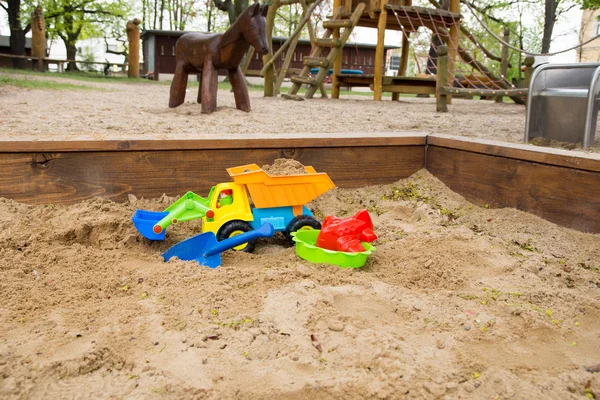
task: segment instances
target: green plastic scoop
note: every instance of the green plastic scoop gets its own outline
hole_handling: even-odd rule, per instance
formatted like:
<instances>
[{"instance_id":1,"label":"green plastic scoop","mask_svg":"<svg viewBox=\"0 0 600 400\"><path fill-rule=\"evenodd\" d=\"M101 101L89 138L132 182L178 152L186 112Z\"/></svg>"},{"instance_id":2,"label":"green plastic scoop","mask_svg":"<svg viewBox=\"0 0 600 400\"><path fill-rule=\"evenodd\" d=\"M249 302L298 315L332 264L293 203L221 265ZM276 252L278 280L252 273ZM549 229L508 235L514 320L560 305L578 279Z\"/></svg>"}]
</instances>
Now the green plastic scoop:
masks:
<instances>
[{"instance_id":1,"label":"green plastic scoop","mask_svg":"<svg viewBox=\"0 0 600 400\"><path fill-rule=\"evenodd\" d=\"M359 268L365 265L368 257L376 248L369 243L365 242L361 242L366 251L360 252L347 252L335 251L321 248L316 246L316 240L321 230L303 230L292 233L293 239L296 244L296 254L303 259L315 263L324 263L338 266L344 268Z\"/></svg>"}]
</instances>

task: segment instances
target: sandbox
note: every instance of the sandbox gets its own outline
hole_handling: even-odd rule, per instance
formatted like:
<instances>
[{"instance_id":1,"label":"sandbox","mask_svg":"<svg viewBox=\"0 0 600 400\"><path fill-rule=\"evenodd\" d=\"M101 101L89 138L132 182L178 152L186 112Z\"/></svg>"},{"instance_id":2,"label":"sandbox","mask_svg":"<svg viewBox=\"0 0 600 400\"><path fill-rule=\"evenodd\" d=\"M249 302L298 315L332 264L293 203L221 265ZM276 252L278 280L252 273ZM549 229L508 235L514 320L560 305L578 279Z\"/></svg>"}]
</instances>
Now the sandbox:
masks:
<instances>
[{"instance_id":1,"label":"sandbox","mask_svg":"<svg viewBox=\"0 0 600 400\"><path fill-rule=\"evenodd\" d=\"M94 133L64 137L2 137L0 185L0 220L5 228L0 234L0 283L5 305L0 310L3 331L0 335L0 398L66 398L85 393L95 397L155 398L579 398L600 395L599 353L600 241L600 157L594 154L438 134L426 129L420 132L348 133L221 134L194 138L190 132L175 138L160 130L153 134L98 136ZM188 189L205 194L214 183L229 180L224 168L247 163L267 164L280 157L293 158L328 174L338 187L308 204L316 216L347 216L364 207L372 214L378 236L377 250L362 269L349 271L299 260L283 238L260 241L255 254L225 252L222 266L212 271L184 261L162 262L161 251L201 230L198 223L179 224L170 231L165 242L149 242L137 234L130 220L135 208L162 210ZM227 107L209 117L232 113Z\"/></svg>"}]
</instances>

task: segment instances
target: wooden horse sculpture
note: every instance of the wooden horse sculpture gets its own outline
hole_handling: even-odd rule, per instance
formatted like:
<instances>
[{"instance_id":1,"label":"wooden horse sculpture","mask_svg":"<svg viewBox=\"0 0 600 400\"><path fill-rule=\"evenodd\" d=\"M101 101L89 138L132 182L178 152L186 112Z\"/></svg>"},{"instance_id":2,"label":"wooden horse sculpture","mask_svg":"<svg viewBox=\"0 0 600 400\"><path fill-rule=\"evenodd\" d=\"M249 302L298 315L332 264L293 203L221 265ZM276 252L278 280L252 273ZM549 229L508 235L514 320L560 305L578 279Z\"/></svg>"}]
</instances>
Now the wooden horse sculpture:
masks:
<instances>
[{"instance_id":1,"label":"wooden horse sculpture","mask_svg":"<svg viewBox=\"0 0 600 400\"><path fill-rule=\"evenodd\" d=\"M219 69L227 69L232 87L237 108L248 113L251 109L248 90L239 65L251 44L260 55L268 54L269 48L266 37L266 22L265 18L269 6L256 3L243 12L225 33L208 34L198 33L186 33L177 40L176 47L176 68L170 91L169 107L174 108L184 103L188 77L190 73L201 73L198 97L198 101L202 106L202 113L212 113L216 108Z\"/></svg>"}]
</instances>

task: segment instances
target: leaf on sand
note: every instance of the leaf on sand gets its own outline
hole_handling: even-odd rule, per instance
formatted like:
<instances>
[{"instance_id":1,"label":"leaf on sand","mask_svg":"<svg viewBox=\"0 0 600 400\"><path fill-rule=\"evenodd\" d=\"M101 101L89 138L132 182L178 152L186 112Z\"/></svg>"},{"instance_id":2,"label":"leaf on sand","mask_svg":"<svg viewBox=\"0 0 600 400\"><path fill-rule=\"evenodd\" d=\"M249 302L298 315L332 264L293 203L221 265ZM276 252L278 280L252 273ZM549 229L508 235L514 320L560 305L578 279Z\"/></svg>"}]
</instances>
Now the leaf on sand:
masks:
<instances>
[{"instance_id":1,"label":"leaf on sand","mask_svg":"<svg viewBox=\"0 0 600 400\"><path fill-rule=\"evenodd\" d=\"M311 334L311 341L313 346L320 352L323 352L322 347L318 340L314 334Z\"/></svg>"}]
</instances>

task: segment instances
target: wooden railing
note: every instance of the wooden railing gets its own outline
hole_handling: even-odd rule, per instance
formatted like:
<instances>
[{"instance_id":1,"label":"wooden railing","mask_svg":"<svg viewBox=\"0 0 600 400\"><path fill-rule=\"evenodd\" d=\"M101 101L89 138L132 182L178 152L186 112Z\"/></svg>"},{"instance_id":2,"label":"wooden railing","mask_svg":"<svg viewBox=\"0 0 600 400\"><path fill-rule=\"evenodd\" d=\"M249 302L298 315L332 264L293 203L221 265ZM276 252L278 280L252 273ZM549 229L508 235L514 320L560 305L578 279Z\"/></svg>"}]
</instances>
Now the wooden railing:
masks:
<instances>
[{"instance_id":1,"label":"wooden railing","mask_svg":"<svg viewBox=\"0 0 600 400\"><path fill-rule=\"evenodd\" d=\"M57 65L58 72L64 72L64 64L72 62L80 64L92 65L96 64L101 65L106 65L106 62L87 61L77 60L68 60L57 59L43 58L42 60L46 66L53 64ZM18 59L22 59L34 61L38 61L40 59L37 57L22 55L0 54L0 58ZM125 63L115 63L112 62L108 63L112 66L114 65L119 67L124 68L129 64ZM32 68L35 69L35 63L32 63Z\"/></svg>"}]
</instances>

